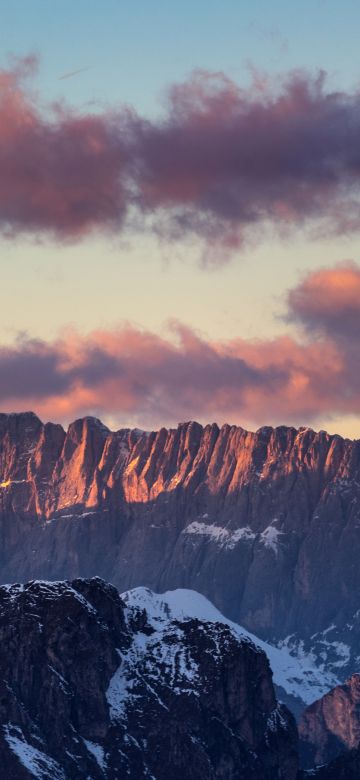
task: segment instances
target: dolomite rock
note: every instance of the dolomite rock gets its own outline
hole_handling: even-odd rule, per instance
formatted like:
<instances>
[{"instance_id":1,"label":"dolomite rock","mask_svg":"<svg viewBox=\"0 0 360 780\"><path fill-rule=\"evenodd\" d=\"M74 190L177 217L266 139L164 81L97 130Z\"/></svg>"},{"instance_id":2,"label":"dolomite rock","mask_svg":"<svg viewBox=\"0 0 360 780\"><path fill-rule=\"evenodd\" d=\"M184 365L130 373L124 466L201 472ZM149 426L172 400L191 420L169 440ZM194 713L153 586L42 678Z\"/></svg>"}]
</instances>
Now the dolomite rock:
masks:
<instances>
[{"instance_id":1,"label":"dolomite rock","mask_svg":"<svg viewBox=\"0 0 360 780\"><path fill-rule=\"evenodd\" d=\"M34 414L0 415L0 582L37 578L58 579L99 575L114 583L121 591L143 584L159 592L179 587L191 588L204 594L225 614L265 640L289 642L295 652L311 652L343 681L356 670L360 637L360 568L358 564L360 533L360 442L302 428L262 428L254 434L234 426L200 425L194 422L180 424L177 429L146 433L136 430L110 431L93 417L76 420L66 432L59 425L43 424Z\"/></svg>"},{"instance_id":2,"label":"dolomite rock","mask_svg":"<svg viewBox=\"0 0 360 780\"><path fill-rule=\"evenodd\" d=\"M297 772L297 734L292 716L275 698L270 669L265 654L247 639L242 640L234 636L227 626L195 620L174 620L165 613L152 609L152 593L147 591L144 609L137 593L137 605L124 604L115 588L96 579L51 583L34 581L24 585L0 587L0 763L2 775L7 780L33 780L34 776L46 780L114 780L121 778L164 780L249 780L295 780Z\"/></svg>"},{"instance_id":3,"label":"dolomite rock","mask_svg":"<svg viewBox=\"0 0 360 780\"><path fill-rule=\"evenodd\" d=\"M360 674L355 674L342 685L336 687L327 694L307 708L302 715L299 724L299 728L302 762L304 767L325 764L337 757L343 751L358 748L360 741Z\"/></svg>"}]
</instances>

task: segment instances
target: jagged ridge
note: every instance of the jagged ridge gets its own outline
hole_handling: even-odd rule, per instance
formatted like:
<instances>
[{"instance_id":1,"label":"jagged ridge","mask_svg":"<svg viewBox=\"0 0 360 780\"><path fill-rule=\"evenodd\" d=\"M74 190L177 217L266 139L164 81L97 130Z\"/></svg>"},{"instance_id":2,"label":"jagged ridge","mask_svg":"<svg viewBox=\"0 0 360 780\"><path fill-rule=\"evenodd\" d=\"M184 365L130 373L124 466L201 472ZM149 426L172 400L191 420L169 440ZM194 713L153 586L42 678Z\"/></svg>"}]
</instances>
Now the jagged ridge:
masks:
<instances>
[{"instance_id":1,"label":"jagged ridge","mask_svg":"<svg viewBox=\"0 0 360 780\"><path fill-rule=\"evenodd\" d=\"M19 494L21 499L21 509L48 518L64 510L100 507L109 503L112 493L117 498L120 493L128 503L154 501L165 492L171 492L181 486L193 493L208 491L211 496L232 496L253 481L260 485L270 479L276 481L292 474L314 475L309 485L315 503L335 481L358 478L360 468L360 443L321 431L317 433L308 428L264 427L254 433L235 426L224 425L221 429L215 424L203 426L195 422L180 424L177 429L161 429L156 432L122 429L113 433L96 418L86 417L71 423L67 431L52 423L43 424L34 413L0 415L0 478L8 500L16 507Z\"/></svg>"}]
</instances>

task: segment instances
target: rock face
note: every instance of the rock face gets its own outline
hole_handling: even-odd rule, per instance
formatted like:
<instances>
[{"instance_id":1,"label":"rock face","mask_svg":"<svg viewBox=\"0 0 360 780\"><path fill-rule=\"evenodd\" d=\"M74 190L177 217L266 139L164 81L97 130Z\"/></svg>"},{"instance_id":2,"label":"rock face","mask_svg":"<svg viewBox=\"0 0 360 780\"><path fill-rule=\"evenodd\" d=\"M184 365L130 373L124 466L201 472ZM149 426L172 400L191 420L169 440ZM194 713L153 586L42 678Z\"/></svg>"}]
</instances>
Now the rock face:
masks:
<instances>
[{"instance_id":1,"label":"rock face","mask_svg":"<svg viewBox=\"0 0 360 780\"><path fill-rule=\"evenodd\" d=\"M299 722L299 728L302 762L305 767L311 767L315 764L319 765L327 763L333 759L344 750L351 750L357 748L360 742L360 674L355 674L344 684L336 687L305 710Z\"/></svg>"},{"instance_id":2,"label":"rock face","mask_svg":"<svg viewBox=\"0 0 360 780\"><path fill-rule=\"evenodd\" d=\"M192 588L206 595L223 613L264 639L287 643L293 650L312 651L340 682L356 670L360 630L358 553L360 536L360 443L308 429L263 428L253 434L237 427L209 425L205 427L193 422L179 425L177 429L147 433L127 430L111 432L93 417L75 421L66 432L58 425L42 424L34 414L0 415L0 582L37 578L60 579L98 574L114 583L121 591L144 584L157 592L180 587Z\"/></svg>"},{"instance_id":3,"label":"rock face","mask_svg":"<svg viewBox=\"0 0 360 780\"><path fill-rule=\"evenodd\" d=\"M94 780L122 778L164 780L226 780L295 780L297 771L296 730L292 717L283 705L276 703L267 657L247 639L236 637L228 626L191 619L175 619L149 590L126 595L127 605L120 597L116 589L96 579L53 583L38 582L0 587L0 761L2 776L8 780Z\"/></svg>"},{"instance_id":4,"label":"rock face","mask_svg":"<svg viewBox=\"0 0 360 780\"><path fill-rule=\"evenodd\" d=\"M360 774L360 749L349 751L340 755L333 761L316 769L302 772L299 773L299 780L314 780L315 777L318 780L359 780Z\"/></svg>"}]
</instances>

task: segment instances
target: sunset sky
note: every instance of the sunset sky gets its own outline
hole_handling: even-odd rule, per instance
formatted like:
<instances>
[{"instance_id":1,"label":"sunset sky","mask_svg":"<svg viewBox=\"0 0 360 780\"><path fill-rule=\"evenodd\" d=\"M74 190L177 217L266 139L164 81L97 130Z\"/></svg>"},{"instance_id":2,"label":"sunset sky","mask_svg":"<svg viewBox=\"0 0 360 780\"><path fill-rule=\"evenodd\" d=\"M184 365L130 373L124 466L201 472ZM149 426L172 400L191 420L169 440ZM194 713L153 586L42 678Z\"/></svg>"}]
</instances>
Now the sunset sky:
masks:
<instances>
[{"instance_id":1,"label":"sunset sky","mask_svg":"<svg viewBox=\"0 0 360 780\"><path fill-rule=\"evenodd\" d=\"M43 418L65 423L84 414L96 414L112 427L133 426L153 428L190 419L235 423L251 428L275 424L306 425L360 438L360 124L359 3L354 0L297 0L293 1L203 0L181 3L109 0L99 3L14 0L2 6L0 96L0 211L2 287L0 325L0 411L34 410Z\"/></svg>"}]
</instances>

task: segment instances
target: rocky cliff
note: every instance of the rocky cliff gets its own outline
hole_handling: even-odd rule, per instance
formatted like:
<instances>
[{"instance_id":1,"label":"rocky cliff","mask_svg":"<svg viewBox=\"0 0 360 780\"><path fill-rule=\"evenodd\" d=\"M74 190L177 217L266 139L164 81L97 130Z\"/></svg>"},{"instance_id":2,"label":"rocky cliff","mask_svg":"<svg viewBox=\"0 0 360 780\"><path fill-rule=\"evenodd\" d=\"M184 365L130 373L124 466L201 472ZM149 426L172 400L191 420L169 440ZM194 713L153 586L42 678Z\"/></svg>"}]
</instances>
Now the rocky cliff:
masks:
<instances>
[{"instance_id":1,"label":"rocky cliff","mask_svg":"<svg viewBox=\"0 0 360 780\"><path fill-rule=\"evenodd\" d=\"M305 767L310 767L327 763L338 756L341 752L358 748L360 741L360 674L354 674L345 684L336 687L320 699L309 706L303 713L299 723L299 728L302 762Z\"/></svg>"},{"instance_id":2,"label":"rocky cliff","mask_svg":"<svg viewBox=\"0 0 360 780\"><path fill-rule=\"evenodd\" d=\"M296 728L290 713L276 702L269 665L264 653L247 639L238 636L226 625L172 615L168 607L146 589L127 594L125 605L115 588L97 579L55 583L37 582L0 588L0 775L8 780L93 780L124 778L162 780L243 780L295 780L297 771Z\"/></svg>"},{"instance_id":3,"label":"rocky cliff","mask_svg":"<svg viewBox=\"0 0 360 780\"><path fill-rule=\"evenodd\" d=\"M0 581L5 582L35 578L58 579L99 574L123 590L143 584L157 591L186 586L206 594L221 611L261 637L286 644L294 652L314 652L321 665L334 672L339 682L356 670L360 630L358 553L360 534L360 443L308 429L262 428L254 434L233 426L202 426L193 422L179 425L178 429L146 433L137 430L112 432L93 417L75 421L66 432L59 425L42 424L34 414L0 415Z\"/></svg>"},{"instance_id":4,"label":"rocky cliff","mask_svg":"<svg viewBox=\"0 0 360 780\"><path fill-rule=\"evenodd\" d=\"M360 749L353 749L339 755L339 756L328 764L303 772L299 772L299 780L359 780L360 774Z\"/></svg>"}]
</instances>

